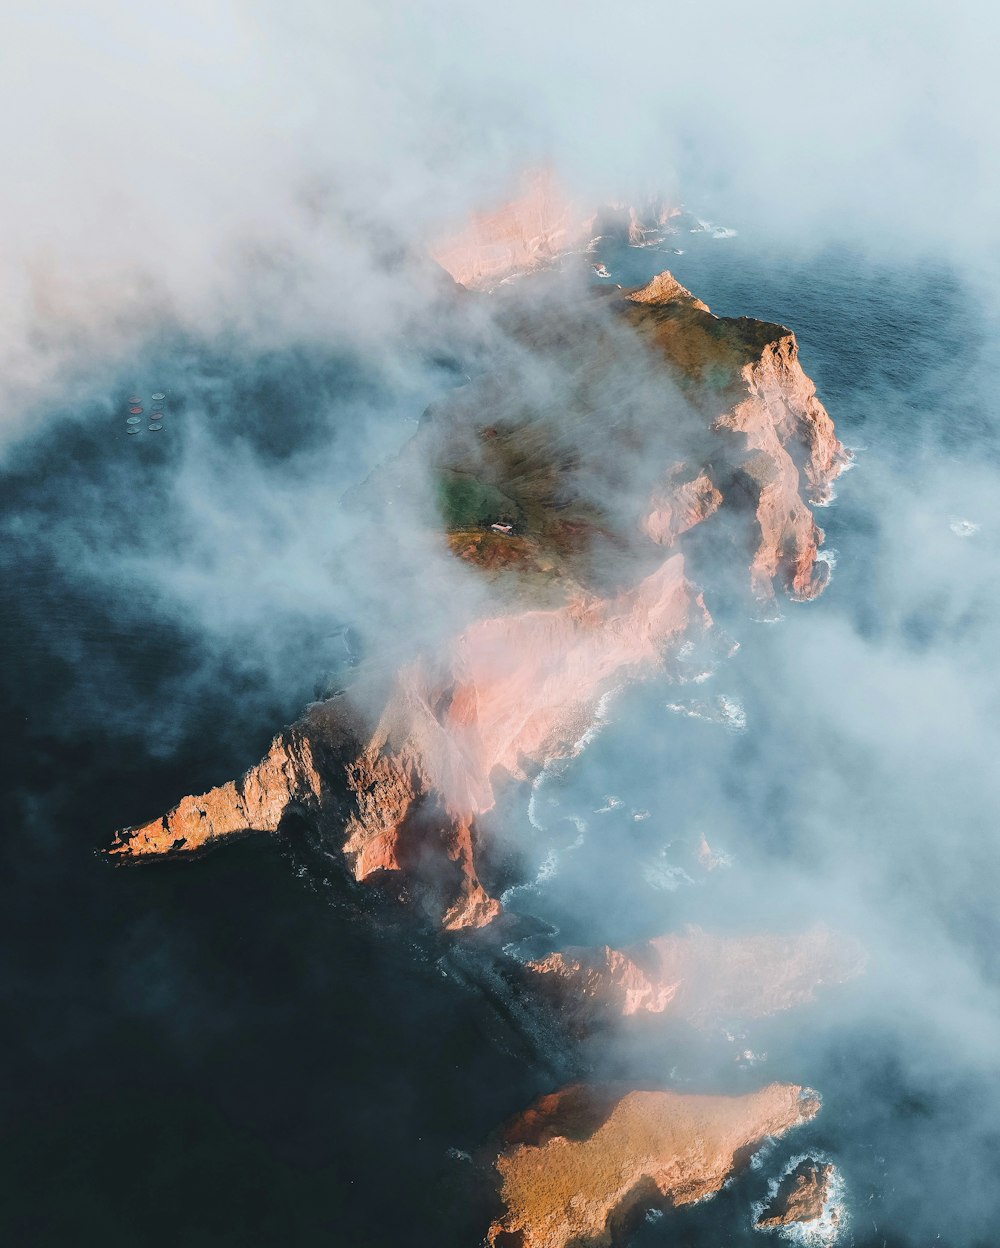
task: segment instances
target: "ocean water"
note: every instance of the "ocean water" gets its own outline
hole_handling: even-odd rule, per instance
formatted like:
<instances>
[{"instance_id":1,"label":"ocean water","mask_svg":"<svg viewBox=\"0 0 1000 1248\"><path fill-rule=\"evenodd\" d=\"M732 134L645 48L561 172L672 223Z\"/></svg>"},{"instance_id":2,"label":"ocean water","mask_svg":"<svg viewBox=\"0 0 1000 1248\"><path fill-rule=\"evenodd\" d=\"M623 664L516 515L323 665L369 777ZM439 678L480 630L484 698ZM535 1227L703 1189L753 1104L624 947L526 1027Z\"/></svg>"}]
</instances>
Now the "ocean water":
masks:
<instances>
[{"instance_id":1,"label":"ocean water","mask_svg":"<svg viewBox=\"0 0 1000 1248\"><path fill-rule=\"evenodd\" d=\"M750 1209L784 1161L808 1148L830 1153L844 1173L850 1221L838 1242L869 1248L992 1244L996 1124L980 1109L987 1062L954 1050L951 1030L933 1015L904 1018L859 1005L846 988L790 1019L769 1020L746 1035L625 1037L611 1045L577 1045L516 998L497 951L451 946L347 883L301 837L248 839L198 860L116 870L99 853L113 831L242 770L345 660L336 621L279 586L262 617L232 587L257 566L248 548L242 570L219 566L171 492L196 423L211 413L216 443L250 441L256 459L279 465L284 483L336 432L347 485L375 452L355 438L352 411L387 407L386 439L403 440L424 396L371 393L344 360L298 355L190 364L192 345L160 344L140 370L171 398L162 432L127 438L121 413L96 399L85 419L52 417L7 459L4 490L0 773L4 792L4 1153L0 1176L0 1230L5 1243L41 1245L334 1245L346 1248L474 1248L491 1215L477 1152L504 1118L570 1077L625 1077L652 1086L740 1090L787 1078L821 1089L824 1112L711 1202L644 1222L634 1243L700 1246L764 1243L750 1228ZM742 644L736 656L702 685L651 685L623 693L581 758L536 787L532 825L524 791L509 798L510 835L524 869L510 905L546 926L536 943L619 942L738 913L742 924L791 928L818 915L842 922L899 908L902 933L915 910L964 949L988 948L998 935L989 890L944 881L954 827L914 837L918 869L899 830L898 894L883 897L885 860L872 861L873 896L844 900L853 875L829 870L827 894L790 885L789 863L815 883L816 843L840 836L848 859L906 805L836 737L822 738L824 688L866 686L850 655L901 635L932 664L944 606L905 594L887 572L878 482L900 480L910 454L945 461L975 439L981 463L997 453L982 395L982 335L959 280L943 269L890 267L846 248L798 262L767 254L749 236L703 233L665 238L685 254L621 248L600 254L616 282L639 283L666 266L721 314L763 316L795 327L806 367L859 461L821 520L840 558L828 593L772 627L722 620ZM943 484L928 526L955 568L990 531L990 516L967 542L947 527L967 502ZM228 614L197 630L166 599L208 592L217 582ZM709 696L742 708L747 726L671 714L668 701ZM732 861L704 881L692 855L701 834ZM130 575L151 559L185 569L183 585ZM882 713L888 735L923 708L904 697ZM860 642L854 651L824 627L824 610ZM857 769L857 804L843 797L842 775ZM973 795L953 815L967 821L978 811Z\"/></svg>"}]
</instances>

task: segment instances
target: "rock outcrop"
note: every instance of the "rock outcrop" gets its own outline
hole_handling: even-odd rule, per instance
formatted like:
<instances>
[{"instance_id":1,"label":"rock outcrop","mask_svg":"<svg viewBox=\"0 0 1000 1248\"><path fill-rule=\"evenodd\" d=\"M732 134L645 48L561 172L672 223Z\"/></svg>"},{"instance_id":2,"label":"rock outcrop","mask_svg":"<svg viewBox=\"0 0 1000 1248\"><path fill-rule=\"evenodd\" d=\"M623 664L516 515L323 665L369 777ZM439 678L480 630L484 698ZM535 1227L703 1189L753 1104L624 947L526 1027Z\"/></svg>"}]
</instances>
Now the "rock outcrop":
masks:
<instances>
[{"instance_id":1,"label":"rock outcrop","mask_svg":"<svg viewBox=\"0 0 1000 1248\"><path fill-rule=\"evenodd\" d=\"M312 742L304 724L275 737L267 756L238 781L227 783L203 795L186 797L169 813L144 825L118 833L110 851L113 856L143 857L201 850L221 838L248 831L276 832L286 814L297 807L304 810L317 807L323 790L323 782L314 757Z\"/></svg>"},{"instance_id":2,"label":"rock outcrop","mask_svg":"<svg viewBox=\"0 0 1000 1248\"><path fill-rule=\"evenodd\" d=\"M752 588L760 599L771 600L776 579L798 599L814 598L823 590L829 575L828 565L817 558L824 537L808 504L823 505L831 499L833 482L850 461L850 454L837 439L832 420L816 394L816 387L801 368L796 337L787 327L741 318L717 318L667 271L625 297L636 308L630 318L642 334L649 335L689 380L720 390L726 406L714 419L714 429L743 435L743 454L734 465L734 486L751 494L760 532L751 561Z\"/></svg>"},{"instance_id":3,"label":"rock outcrop","mask_svg":"<svg viewBox=\"0 0 1000 1248\"><path fill-rule=\"evenodd\" d=\"M833 1184L836 1176L836 1167L831 1163L823 1163L811 1158L806 1158L790 1170L779 1183L776 1191L754 1223L756 1230L772 1230L791 1225L816 1223L826 1217L834 1230L839 1225L840 1217L837 1210L831 1209Z\"/></svg>"},{"instance_id":4,"label":"rock outcrop","mask_svg":"<svg viewBox=\"0 0 1000 1248\"><path fill-rule=\"evenodd\" d=\"M817 552L824 539L805 500L823 505L832 495L832 482L850 458L835 436L833 422L816 396L815 386L800 367L796 337L787 330L762 350L759 360L745 366L743 374L749 395L719 419L719 426L744 434L753 456L745 468L758 487L757 515L762 537L751 567L756 592L769 597L773 580L782 566L787 567L793 595L802 599L814 598L825 586L828 575L827 565L817 562ZM800 470L806 481L805 499L800 492Z\"/></svg>"},{"instance_id":5,"label":"rock outcrop","mask_svg":"<svg viewBox=\"0 0 1000 1248\"><path fill-rule=\"evenodd\" d=\"M693 479L678 484L677 478L684 475L684 465L677 465L671 474L672 480L669 484L655 491L650 500L648 509L641 522L641 530L657 544L668 547L675 545L679 537L714 514L724 499L707 473L702 472Z\"/></svg>"},{"instance_id":6,"label":"rock outcrop","mask_svg":"<svg viewBox=\"0 0 1000 1248\"><path fill-rule=\"evenodd\" d=\"M119 833L110 852L121 859L197 850L245 830L276 832L288 813L304 813L331 827L339 820L341 849L357 880L388 872L406 872L439 898L445 927L479 926L497 916L500 904L486 895L475 869L476 820L495 805L494 775L524 778L526 767L573 750L591 721L597 702L613 685L654 671L667 651L694 627L708 628L710 617L685 577L683 555L673 555L633 590L609 599L580 600L560 610L528 612L479 621L458 638L440 665L418 660L399 672L378 722L367 727L350 698L338 697L318 706L274 742L266 758L242 778L197 797L186 798L163 818Z\"/></svg>"},{"instance_id":7,"label":"rock outcrop","mask_svg":"<svg viewBox=\"0 0 1000 1248\"><path fill-rule=\"evenodd\" d=\"M601 1019L614 1016L658 1015L679 1019L701 1029L760 1018L813 1000L820 985L841 983L863 971L864 953L855 940L819 926L795 936L760 934L725 936L690 927L682 933L663 936L621 951L605 946L593 949L569 949L526 964L543 990L551 994L576 1026L585 1029Z\"/></svg>"},{"instance_id":8,"label":"rock outcrop","mask_svg":"<svg viewBox=\"0 0 1000 1248\"><path fill-rule=\"evenodd\" d=\"M416 897L448 928L482 926L497 916L500 904L483 887L478 861L498 782L525 779L547 761L579 749L601 698L622 684L654 674L671 654L712 627L701 589L720 568L765 600L782 588L799 598L821 589L820 534L802 490L821 501L846 460L830 420L798 362L794 336L781 326L716 317L667 272L638 291L605 297L556 286L550 298L512 299L497 316L505 333L496 364L430 410L408 447L367 482L367 505L376 547L393 543L391 503L415 476L432 475L441 501L441 547L475 566L490 585L495 611L410 663L376 694L363 685L317 707L275 739L266 758L237 781L184 800L165 816L118 833L110 853L121 860L196 851L247 831L276 832L295 814L315 824L358 880L385 880ZM727 551L711 565L691 563L684 544L690 532L717 526ZM535 206L553 205L543 184Z\"/></svg>"},{"instance_id":9,"label":"rock outcrop","mask_svg":"<svg viewBox=\"0 0 1000 1248\"><path fill-rule=\"evenodd\" d=\"M794 1085L773 1084L746 1096L700 1096L661 1091L631 1091L615 1097L599 1089L571 1088L539 1102L506 1130L508 1145L497 1159L504 1213L491 1226L487 1242L494 1248L608 1248L625 1243L636 1222L649 1207L680 1206L713 1196L766 1139L780 1136L815 1116L820 1107L817 1095Z\"/></svg>"},{"instance_id":10,"label":"rock outcrop","mask_svg":"<svg viewBox=\"0 0 1000 1248\"><path fill-rule=\"evenodd\" d=\"M465 226L430 247L431 255L457 282L470 288L488 287L507 277L548 265L560 253L589 239L592 235L596 214L585 212L566 195L550 170L540 169L525 176L521 193L499 209L477 214Z\"/></svg>"},{"instance_id":11,"label":"rock outcrop","mask_svg":"<svg viewBox=\"0 0 1000 1248\"><path fill-rule=\"evenodd\" d=\"M430 246L431 255L457 282L471 289L489 288L504 280L546 267L564 252L583 248L598 234L618 234L638 247L658 233L679 210L664 198L652 197L640 204L614 204L589 208L570 196L549 168L539 168L524 174L519 194L500 208L475 214L470 221Z\"/></svg>"}]
</instances>

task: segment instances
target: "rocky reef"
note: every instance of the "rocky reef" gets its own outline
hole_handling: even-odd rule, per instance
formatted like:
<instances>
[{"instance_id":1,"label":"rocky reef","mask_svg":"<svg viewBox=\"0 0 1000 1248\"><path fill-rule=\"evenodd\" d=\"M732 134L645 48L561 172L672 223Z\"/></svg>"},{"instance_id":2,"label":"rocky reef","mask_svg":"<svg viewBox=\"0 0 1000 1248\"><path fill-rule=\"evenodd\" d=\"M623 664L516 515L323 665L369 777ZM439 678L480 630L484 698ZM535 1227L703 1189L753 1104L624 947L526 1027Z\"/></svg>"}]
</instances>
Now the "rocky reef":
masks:
<instances>
[{"instance_id":1,"label":"rocky reef","mask_svg":"<svg viewBox=\"0 0 1000 1248\"><path fill-rule=\"evenodd\" d=\"M489 1228L488 1243L495 1248L604 1248L623 1245L646 1209L690 1204L715 1194L729 1177L741 1169L765 1140L781 1136L815 1116L820 1106L818 1097L801 1087L777 1083L745 1096L698 1096L660 1091L633 1091L617 1095L606 1090L574 1087L541 1099L506 1129L507 1145L495 1163L501 1179L504 1214Z\"/></svg>"},{"instance_id":2,"label":"rocky reef","mask_svg":"<svg viewBox=\"0 0 1000 1248\"><path fill-rule=\"evenodd\" d=\"M773 1195L754 1222L755 1230L774 1230L799 1224L804 1225L816 1224L825 1219L834 1233L840 1224L840 1212L832 1207L833 1189L836 1178L836 1167L831 1163L818 1161L808 1156L792 1167L780 1181Z\"/></svg>"},{"instance_id":3,"label":"rocky reef","mask_svg":"<svg viewBox=\"0 0 1000 1248\"><path fill-rule=\"evenodd\" d=\"M477 213L467 222L443 235L431 248L432 257L458 282L470 288L489 288L504 280L547 266L565 252L585 247L596 235L616 234L639 246L680 210L667 199L653 196L638 204L619 203L586 207L567 192L551 169L542 167L523 174L520 193L499 208Z\"/></svg>"}]
</instances>

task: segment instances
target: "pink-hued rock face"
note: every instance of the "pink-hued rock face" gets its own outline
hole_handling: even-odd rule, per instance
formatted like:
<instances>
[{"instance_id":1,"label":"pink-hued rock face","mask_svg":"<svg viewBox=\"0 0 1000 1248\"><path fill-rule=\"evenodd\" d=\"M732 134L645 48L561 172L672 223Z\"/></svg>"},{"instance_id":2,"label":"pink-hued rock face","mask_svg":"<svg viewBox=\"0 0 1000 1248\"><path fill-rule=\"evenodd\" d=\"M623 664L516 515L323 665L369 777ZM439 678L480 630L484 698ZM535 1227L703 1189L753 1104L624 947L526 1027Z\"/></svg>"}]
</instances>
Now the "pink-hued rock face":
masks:
<instances>
[{"instance_id":1,"label":"pink-hued rock face","mask_svg":"<svg viewBox=\"0 0 1000 1248\"><path fill-rule=\"evenodd\" d=\"M782 588L796 597L813 597L824 584L816 549L822 539L805 496L822 502L847 458L800 364L794 336L782 326L717 318L668 272L638 290L592 297L570 288L587 305L579 315L560 297L507 301L497 365L438 404L405 450L369 482L375 546L393 542L387 500L415 474L432 475L459 499L442 518L447 550L475 567L494 590L495 609L398 670L386 689L359 683L346 695L318 705L275 739L266 757L239 780L183 800L167 815L118 834L110 852L121 859L190 852L247 831L276 832L288 814L300 814L315 823L358 880L391 877L449 928L484 925L500 912L480 881L476 858L497 785L580 748L600 699L623 683L651 675L684 643L712 628L699 584L707 571L691 565L684 543L691 529L723 525L734 572L763 600ZM477 219L437 254L455 276L474 285L503 272L538 267L580 229L578 216L547 173L530 176L523 196L496 214ZM517 357L552 366L561 383L557 400L539 403L530 377L507 367L513 341ZM633 425L617 409L614 368L630 384L632 364L641 364L644 403ZM670 209L654 205L642 211L604 209L604 218L641 242L646 219L660 221ZM590 421L589 462L576 445L576 420ZM490 511L461 512L470 494L495 500ZM447 288L443 301L488 301L493 297ZM637 463L646 475L641 491L632 482ZM681 455L674 417L685 423Z\"/></svg>"},{"instance_id":2,"label":"pink-hued rock face","mask_svg":"<svg viewBox=\"0 0 1000 1248\"><path fill-rule=\"evenodd\" d=\"M802 599L814 598L824 588L829 570L815 558L824 538L805 500L823 504L830 498L832 482L850 459L835 435L833 422L816 396L815 386L800 367L796 338L789 332L765 348L758 362L746 365L742 372L749 395L718 419L719 426L745 434L748 448L758 454L747 463L748 474L756 477L760 489L756 511L762 537L751 568L755 590L762 598L771 596L771 584L783 565L788 568L793 596ZM804 453L802 472L807 486L802 497L799 471L789 450L793 447Z\"/></svg>"},{"instance_id":3,"label":"pink-hued rock face","mask_svg":"<svg viewBox=\"0 0 1000 1248\"><path fill-rule=\"evenodd\" d=\"M714 1195L768 1137L778 1137L815 1116L819 1109L819 1098L795 1085L772 1084L751 1095L732 1097L637 1091L611 1098L599 1090L575 1087L542 1099L506 1130L509 1145L497 1159L504 1213L490 1228L487 1241L494 1248L611 1248L626 1243L638 1217L651 1205L685 1205Z\"/></svg>"},{"instance_id":4,"label":"pink-hued rock face","mask_svg":"<svg viewBox=\"0 0 1000 1248\"><path fill-rule=\"evenodd\" d=\"M570 196L551 170L542 167L524 174L519 194L499 208L476 214L470 221L430 246L432 258L459 283L470 288L489 288L504 279L545 267L561 254L584 247L597 234L614 232L639 246L650 232L664 226L679 210L666 199L654 198L640 205L616 204L603 206L585 205Z\"/></svg>"},{"instance_id":5,"label":"pink-hued rock face","mask_svg":"<svg viewBox=\"0 0 1000 1248\"><path fill-rule=\"evenodd\" d=\"M584 242L592 236L595 216L571 201L549 170L539 170L526 175L521 193L499 209L476 215L466 226L431 247L432 257L458 282L469 287L488 286L513 274L526 272L550 263L558 254Z\"/></svg>"},{"instance_id":6,"label":"pink-hued rock face","mask_svg":"<svg viewBox=\"0 0 1000 1248\"><path fill-rule=\"evenodd\" d=\"M763 1017L813 1000L820 985L840 983L861 973L866 959L856 940L817 926L792 937L763 934L724 936L693 928L620 951L604 946L593 949L570 949L527 964L528 968L580 1026L587 1026L604 1016L662 1015L705 1028Z\"/></svg>"},{"instance_id":7,"label":"pink-hued rock face","mask_svg":"<svg viewBox=\"0 0 1000 1248\"><path fill-rule=\"evenodd\" d=\"M694 625L707 629L711 619L684 577L683 556L675 555L632 590L609 600L580 601L558 611L532 612L480 621L456 639L443 667L418 661L401 669L379 722L362 738L340 699L315 707L307 718L276 739L268 755L238 783L229 783L198 798L186 798L165 817L120 834L111 852L117 856L137 857L203 848L213 841L244 830L276 831L286 811L299 810L343 819L343 852L358 880L385 871L404 871L418 854L412 844L415 831L457 868L457 877L443 886L446 927L478 926L495 918L500 906L482 890L474 865L475 820L494 806L493 773L522 777L524 765L571 751L591 721L597 701L613 684L654 671L665 653ZM320 774L316 758L328 759ZM326 743L337 738L339 753Z\"/></svg>"},{"instance_id":8,"label":"pink-hued rock face","mask_svg":"<svg viewBox=\"0 0 1000 1248\"><path fill-rule=\"evenodd\" d=\"M716 488L707 474L703 472L693 479L682 484L673 483L655 492L649 503L650 509L641 522L641 530L656 543L663 546L673 546L681 535L710 517L724 500L721 492Z\"/></svg>"}]
</instances>

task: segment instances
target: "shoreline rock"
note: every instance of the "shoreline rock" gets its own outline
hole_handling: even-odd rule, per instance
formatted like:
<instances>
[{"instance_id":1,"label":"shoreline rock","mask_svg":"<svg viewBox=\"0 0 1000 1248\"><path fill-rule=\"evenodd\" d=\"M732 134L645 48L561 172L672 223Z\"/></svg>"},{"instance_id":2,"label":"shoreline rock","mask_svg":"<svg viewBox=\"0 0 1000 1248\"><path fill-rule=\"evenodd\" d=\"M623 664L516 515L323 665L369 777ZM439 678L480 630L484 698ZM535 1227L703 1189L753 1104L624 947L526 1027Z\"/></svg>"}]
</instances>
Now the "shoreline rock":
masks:
<instances>
[{"instance_id":1,"label":"shoreline rock","mask_svg":"<svg viewBox=\"0 0 1000 1248\"><path fill-rule=\"evenodd\" d=\"M795 1085L774 1084L744 1096L704 1096L652 1091L631 1091L617 1096L576 1086L542 1099L506 1128L508 1143L497 1159L504 1213L489 1228L487 1241L491 1248L615 1248L624 1244L646 1209L687 1205L714 1195L732 1175L740 1171L766 1139L779 1137L814 1117L821 1106L816 1094Z\"/></svg>"},{"instance_id":2,"label":"shoreline rock","mask_svg":"<svg viewBox=\"0 0 1000 1248\"><path fill-rule=\"evenodd\" d=\"M766 934L722 935L691 927L620 951L607 946L592 949L570 948L527 963L527 970L579 1029L586 1029L609 1017L662 1016L681 1020L697 1028L706 1029L764 1017L814 1000L820 985L841 983L863 972L865 955L856 941L819 925L807 931L790 936Z\"/></svg>"},{"instance_id":3,"label":"shoreline rock","mask_svg":"<svg viewBox=\"0 0 1000 1248\"><path fill-rule=\"evenodd\" d=\"M118 861L196 852L248 831L277 832L290 814L312 821L357 880L395 879L400 889L449 930L487 925L501 911L480 880L477 860L499 784L523 781L546 762L582 749L601 699L625 683L654 675L683 646L713 627L701 585L716 574L767 604L779 589L805 599L820 593L828 569L817 557L822 536L802 491L821 502L848 458L801 365L794 335L782 325L716 317L667 271L637 290L604 296L556 286L542 299L508 300L496 315L504 334L495 364L429 411L409 444L355 493L375 550L393 542L392 502L417 470L435 476L444 503L432 541L473 568L491 588L494 611L400 668L384 688L360 680L344 694L310 708L241 779L183 800L163 817L118 831L108 853ZM579 411L534 398L532 361L542 360L579 401ZM627 388L642 365L635 418L607 422L616 405L614 368ZM696 561L686 543L702 531L716 544L714 563ZM527 361L524 375L509 366L511 341ZM536 191L546 203L556 194L544 181Z\"/></svg>"},{"instance_id":4,"label":"shoreline rock","mask_svg":"<svg viewBox=\"0 0 1000 1248\"><path fill-rule=\"evenodd\" d=\"M831 1163L824 1163L808 1156L787 1172L779 1182L776 1190L754 1222L754 1229L761 1231L774 1230L791 1225L816 1223L827 1216L833 1231L840 1225L839 1211L830 1209L837 1168Z\"/></svg>"}]
</instances>

